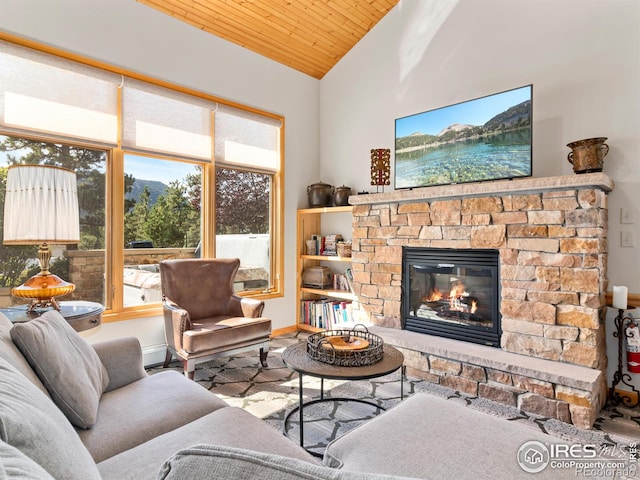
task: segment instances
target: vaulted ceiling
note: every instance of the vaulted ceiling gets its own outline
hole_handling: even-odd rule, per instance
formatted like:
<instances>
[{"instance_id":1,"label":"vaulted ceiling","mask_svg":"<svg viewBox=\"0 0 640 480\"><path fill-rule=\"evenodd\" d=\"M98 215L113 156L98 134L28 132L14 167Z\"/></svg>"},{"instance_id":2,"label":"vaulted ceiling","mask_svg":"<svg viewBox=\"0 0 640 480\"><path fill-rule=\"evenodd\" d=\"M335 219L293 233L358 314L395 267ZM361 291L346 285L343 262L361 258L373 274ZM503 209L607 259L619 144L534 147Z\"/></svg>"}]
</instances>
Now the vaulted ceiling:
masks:
<instances>
[{"instance_id":1,"label":"vaulted ceiling","mask_svg":"<svg viewBox=\"0 0 640 480\"><path fill-rule=\"evenodd\" d=\"M224 39L316 78L321 78L369 31L397 4L399 0L136 0L141 3Z\"/></svg>"}]
</instances>

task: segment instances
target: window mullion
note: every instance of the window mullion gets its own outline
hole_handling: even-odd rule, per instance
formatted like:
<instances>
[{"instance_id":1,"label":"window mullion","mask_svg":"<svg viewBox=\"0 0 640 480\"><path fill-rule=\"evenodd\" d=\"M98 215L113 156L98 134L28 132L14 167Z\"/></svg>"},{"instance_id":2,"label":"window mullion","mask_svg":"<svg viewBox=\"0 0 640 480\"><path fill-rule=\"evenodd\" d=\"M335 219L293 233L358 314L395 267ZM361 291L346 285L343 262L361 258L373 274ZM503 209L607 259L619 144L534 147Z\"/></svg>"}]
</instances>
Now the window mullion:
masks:
<instances>
[{"instance_id":1,"label":"window mullion","mask_svg":"<svg viewBox=\"0 0 640 480\"><path fill-rule=\"evenodd\" d=\"M216 208L215 203L215 168L213 164L208 164L203 166L201 214L202 214L202 258L215 258L216 231L215 212Z\"/></svg>"},{"instance_id":2,"label":"window mullion","mask_svg":"<svg viewBox=\"0 0 640 480\"><path fill-rule=\"evenodd\" d=\"M122 311L124 294L124 286L122 276L124 268L124 216L122 212L124 212L124 154L121 147L113 151L113 160L108 167L110 181L108 183L109 205L108 220L111 226L109 240L107 247L107 265L111 268L107 268L107 290L106 294L107 302L111 299L111 307L113 311Z\"/></svg>"}]
</instances>

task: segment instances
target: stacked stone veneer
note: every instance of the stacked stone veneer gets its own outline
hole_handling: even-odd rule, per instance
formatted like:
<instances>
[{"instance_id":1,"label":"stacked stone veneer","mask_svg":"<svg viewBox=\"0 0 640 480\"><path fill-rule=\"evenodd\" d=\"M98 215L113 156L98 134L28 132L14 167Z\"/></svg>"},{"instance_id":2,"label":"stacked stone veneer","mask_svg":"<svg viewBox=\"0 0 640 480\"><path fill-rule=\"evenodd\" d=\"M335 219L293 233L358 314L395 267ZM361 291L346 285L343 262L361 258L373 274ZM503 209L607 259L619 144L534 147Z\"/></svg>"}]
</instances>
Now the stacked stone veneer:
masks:
<instances>
[{"instance_id":1,"label":"stacked stone veneer","mask_svg":"<svg viewBox=\"0 0 640 480\"><path fill-rule=\"evenodd\" d=\"M602 173L435 187L370 195L352 196L353 218L352 266L355 292L358 298L355 308L377 326L391 328L388 340L403 349L409 368L424 378L471 394L485 397L584 427L591 426L606 397L605 293L607 281L607 194L613 187L612 181ZM404 246L498 249L500 254L500 310L502 317L501 349L442 339L421 340L415 336L430 337L417 333L396 330L401 329L401 290L402 250Z\"/></svg>"}]
</instances>

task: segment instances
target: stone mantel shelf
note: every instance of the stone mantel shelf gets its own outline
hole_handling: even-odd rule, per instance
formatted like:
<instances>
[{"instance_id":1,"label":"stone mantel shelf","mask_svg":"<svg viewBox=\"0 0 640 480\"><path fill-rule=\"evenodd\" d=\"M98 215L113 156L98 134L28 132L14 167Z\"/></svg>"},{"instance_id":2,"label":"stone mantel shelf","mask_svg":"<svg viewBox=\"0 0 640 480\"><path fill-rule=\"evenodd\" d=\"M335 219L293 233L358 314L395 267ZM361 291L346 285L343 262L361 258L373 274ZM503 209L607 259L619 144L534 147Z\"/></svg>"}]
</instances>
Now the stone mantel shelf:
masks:
<instances>
[{"instance_id":1,"label":"stone mantel shelf","mask_svg":"<svg viewBox=\"0 0 640 480\"><path fill-rule=\"evenodd\" d=\"M614 181L602 172L576 175L547 177L531 177L505 180L459 184L396 190L389 192L371 194L353 195L349 197L349 204L354 205L364 205L397 202L403 202L422 201L426 199L448 199L491 195L522 194L545 191L595 188L608 192L614 189Z\"/></svg>"}]
</instances>

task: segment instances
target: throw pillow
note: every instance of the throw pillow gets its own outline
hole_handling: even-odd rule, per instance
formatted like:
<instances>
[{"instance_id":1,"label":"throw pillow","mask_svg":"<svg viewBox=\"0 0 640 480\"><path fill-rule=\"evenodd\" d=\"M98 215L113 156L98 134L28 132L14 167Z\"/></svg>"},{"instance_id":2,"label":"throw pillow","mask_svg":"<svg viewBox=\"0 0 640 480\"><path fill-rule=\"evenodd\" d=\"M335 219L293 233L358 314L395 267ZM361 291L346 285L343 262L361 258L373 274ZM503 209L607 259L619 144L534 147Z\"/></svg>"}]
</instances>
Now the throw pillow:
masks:
<instances>
[{"instance_id":1,"label":"throw pillow","mask_svg":"<svg viewBox=\"0 0 640 480\"><path fill-rule=\"evenodd\" d=\"M96 423L100 397L110 381L108 374L94 349L72 328L59 312L52 310L29 322L15 324L11 330L11 337L49 392L55 403L74 425L83 429L89 428Z\"/></svg>"},{"instance_id":2,"label":"throw pillow","mask_svg":"<svg viewBox=\"0 0 640 480\"><path fill-rule=\"evenodd\" d=\"M319 480L409 480L404 477L357 472L335 469L283 456L217 445L197 445L178 452L171 457L163 466L157 476L156 480L207 480L214 479L237 480L255 479L268 480L299 480L303 478Z\"/></svg>"},{"instance_id":3,"label":"throw pillow","mask_svg":"<svg viewBox=\"0 0 640 480\"><path fill-rule=\"evenodd\" d=\"M54 478L69 480L80 480L101 479L96 465L88 451L82 443L77 433L65 417L50 399L4 359L0 358L0 440L16 448L39 465Z\"/></svg>"},{"instance_id":4,"label":"throw pillow","mask_svg":"<svg viewBox=\"0 0 640 480\"><path fill-rule=\"evenodd\" d=\"M13 324L4 314L0 313L0 357L6 360L33 383L48 396L48 392L42 383L17 347L12 340L10 334Z\"/></svg>"},{"instance_id":5,"label":"throw pillow","mask_svg":"<svg viewBox=\"0 0 640 480\"><path fill-rule=\"evenodd\" d=\"M17 480L55 480L45 470L32 460L17 449L1 441L0 442L0 480L8 479Z\"/></svg>"}]
</instances>

